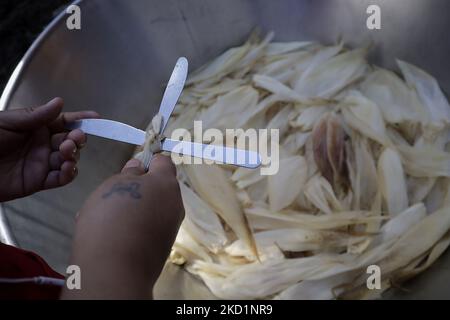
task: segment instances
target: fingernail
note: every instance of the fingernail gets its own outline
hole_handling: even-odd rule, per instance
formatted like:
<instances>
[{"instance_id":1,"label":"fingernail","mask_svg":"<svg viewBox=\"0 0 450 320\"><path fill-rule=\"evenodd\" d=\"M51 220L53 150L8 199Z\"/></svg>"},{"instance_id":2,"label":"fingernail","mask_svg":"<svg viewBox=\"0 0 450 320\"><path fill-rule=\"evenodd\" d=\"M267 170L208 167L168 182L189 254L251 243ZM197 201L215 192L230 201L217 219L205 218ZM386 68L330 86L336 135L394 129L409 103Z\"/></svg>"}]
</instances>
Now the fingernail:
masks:
<instances>
[{"instance_id":1,"label":"fingernail","mask_svg":"<svg viewBox=\"0 0 450 320\"><path fill-rule=\"evenodd\" d=\"M52 105L60 101L62 99L57 97L55 98L54 98L45 104L48 105L46 106Z\"/></svg>"},{"instance_id":2,"label":"fingernail","mask_svg":"<svg viewBox=\"0 0 450 320\"><path fill-rule=\"evenodd\" d=\"M124 167L125 168L134 168L139 167L141 166L141 162L137 159L132 159L128 161Z\"/></svg>"},{"instance_id":3,"label":"fingernail","mask_svg":"<svg viewBox=\"0 0 450 320\"><path fill-rule=\"evenodd\" d=\"M74 148L72 152L72 157L75 157L77 150L77 148Z\"/></svg>"},{"instance_id":4,"label":"fingernail","mask_svg":"<svg viewBox=\"0 0 450 320\"><path fill-rule=\"evenodd\" d=\"M75 176L77 175L78 171L77 167L74 167L72 171L72 175Z\"/></svg>"},{"instance_id":5,"label":"fingernail","mask_svg":"<svg viewBox=\"0 0 450 320\"><path fill-rule=\"evenodd\" d=\"M82 143L80 144L79 144L78 148L79 146L79 150L80 149L84 147L85 147L86 143Z\"/></svg>"}]
</instances>

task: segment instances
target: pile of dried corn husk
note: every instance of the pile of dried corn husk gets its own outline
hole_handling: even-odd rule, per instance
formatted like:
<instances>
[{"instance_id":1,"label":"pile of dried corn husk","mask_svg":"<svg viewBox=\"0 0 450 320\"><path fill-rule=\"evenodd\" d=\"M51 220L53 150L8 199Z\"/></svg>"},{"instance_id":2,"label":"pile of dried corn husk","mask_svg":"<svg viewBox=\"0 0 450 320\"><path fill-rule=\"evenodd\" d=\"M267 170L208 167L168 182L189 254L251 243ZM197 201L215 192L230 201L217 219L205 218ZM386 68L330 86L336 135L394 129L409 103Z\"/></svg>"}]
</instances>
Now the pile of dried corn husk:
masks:
<instances>
[{"instance_id":1,"label":"pile of dried corn husk","mask_svg":"<svg viewBox=\"0 0 450 320\"><path fill-rule=\"evenodd\" d=\"M242 46L230 49L190 76L188 83L168 129L168 134L177 127L192 130L194 120L203 120L203 128L278 128L280 132L280 170L276 176L261 176L260 171L217 165L185 165L179 167L179 178L186 215L169 260L201 278L216 297L228 299L301 299L374 298L390 287L414 276L426 269L443 253L450 243L450 146L449 141L450 107L436 80L421 69L402 61L397 61L402 77L391 71L369 65L366 59L367 48L347 49L341 44L326 46L313 42L275 43L270 35L261 41L254 36ZM373 264L379 265L382 275L382 290L368 290L366 268Z\"/></svg>"}]
</instances>

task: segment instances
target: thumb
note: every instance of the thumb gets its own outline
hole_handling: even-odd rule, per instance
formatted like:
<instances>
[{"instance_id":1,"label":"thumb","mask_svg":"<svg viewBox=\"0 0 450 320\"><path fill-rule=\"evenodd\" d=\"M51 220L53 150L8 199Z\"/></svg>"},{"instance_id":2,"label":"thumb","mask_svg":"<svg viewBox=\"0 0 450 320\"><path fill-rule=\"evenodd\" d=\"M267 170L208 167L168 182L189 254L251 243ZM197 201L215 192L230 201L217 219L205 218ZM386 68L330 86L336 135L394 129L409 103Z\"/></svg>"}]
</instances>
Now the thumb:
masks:
<instances>
[{"instance_id":1,"label":"thumb","mask_svg":"<svg viewBox=\"0 0 450 320\"><path fill-rule=\"evenodd\" d=\"M165 156L159 153L155 154L152 160L150 165L149 172L157 172L166 175L171 175L175 177L176 177L177 171L175 166L173 162L172 161L170 156Z\"/></svg>"},{"instance_id":2,"label":"thumb","mask_svg":"<svg viewBox=\"0 0 450 320\"><path fill-rule=\"evenodd\" d=\"M136 175L137 176L141 175L145 173L144 167L142 165L141 161L137 159L132 159L128 161L122 170L121 173L124 174Z\"/></svg>"},{"instance_id":3,"label":"thumb","mask_svg":"<svg viewBox=\"0 0 450 320\"><path fill-rule=\"evenodd\" d=\"M56 119L61 112L63 107L63 100L60 98L55 98L46 104L42 106L37 107L25 108L14 110L4 112L1 116L1 121L3 125L10 129L18 131L23 131L36 129L46 125L50 123Z\"/></svg>"}]
</instances>

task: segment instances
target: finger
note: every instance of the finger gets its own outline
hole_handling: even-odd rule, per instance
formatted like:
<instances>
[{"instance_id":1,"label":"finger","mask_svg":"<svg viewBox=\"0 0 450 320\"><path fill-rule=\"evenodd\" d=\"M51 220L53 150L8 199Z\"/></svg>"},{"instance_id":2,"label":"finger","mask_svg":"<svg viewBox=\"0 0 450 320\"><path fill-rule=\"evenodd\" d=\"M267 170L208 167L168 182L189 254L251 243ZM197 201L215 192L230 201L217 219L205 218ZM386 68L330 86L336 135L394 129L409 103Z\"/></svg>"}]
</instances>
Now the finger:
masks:
<instances>
[{"instance_id":1,"label":"finger","mask_svg":"<svg viewBox=\"0 0 450 320\"><path fill-rule=\"evenodd\" d=\"M61 156L60 152L59 151L55 151L50 154L49 164L50 168L50 170L60 170L61 167L64 162L64 160Z\"/></svg>"},{"instance_id":2,"label":"finger","mask_svg":"<svg viewBox=\"0 0 450 320\"><path fill-rule=\"evenodd\" d=\"M75 162L69 161L65 161L61 167L60 175L59 178L60 186L63 186L73 181L78 174L78 169Z\"/></svg>"},{"instance_id":3,"label":"finger","mask_svg":"<svg viewBox=\"0 0 450 320\"><path fill-rule=\"evenodd\" d=\"M67 161L62 164L61 170L54 170L49 173L44 184L44 189L51 189L63 186L69 183L74 180L78 173L78 171L75 163Z\"/></svg>"},{"instance_id":4,"label":"finger","mask_svg":"<svg viewBox=\"0 0 450 320\"><path fill-rule=\"evenodd\" d=\"M82 130L78 129L72 131L67 135L67 139L74 141L78 149L79 149L83 148L87 141L87 136Z\"/></svg>"},{"instance_id":5,"label":"finger","mask_svg":"<svg viewBox=\"0 0 450 320\"><path fill-rule=\"evenodd\" d=\"M73 156L73 160L76 162L78 162L80 159L80 149L77 148L77 150Z\"/></svg>"},{"instance_id":6,"label":"finger","mask_svg":"<svg viewBox=\"0 0 450 320\"><path fill-rule=\"evenodd\" d=\"M58 151L59 149L61 144L67 139L68 135L68 133L59 133L51 136L51 147L53 151Z\"/></svg>"},{"instance_id":7,"label":"finger","mask_svg":"<svg viewBox=\"0 0 450 320\"><path fill-rule=\"evenodd\" d=\"M172 161L170 157L162 155L163 154L156 154L151 161L150 165L149 170L150 173L154 172L158 172L158 173L176 176L176 168Z\"/></svg>"},{"instance_id":8,"label":"finger","mask_svg":"<svg viewBox=\"0 0 450 320\"><path fill-rule=\"evenodd\" d=\"M2 112L1 123L2 127L16 131L24 131L36 129L49 124L55 120L61 112L63 105L63 100L60 98L55 98L42 106L36 107L25 108L7 111Z\"/></svg>"},{"instance_id":9,"label":"finger","mask_svg":"<svg viewBox=\"0 0 450 320\"><path fill-rule=\"evenodd\" d=\"M77 120L86 119L98 118L100 117L98 113L94 111L81 111L77 112L67 112L60 114L60 116L49 125L49 127L51 131L56 133L65 131L65 127L67 123L72 122Z\"/></svg>"},{"instance_id":10,"label":"finger","mask_svg":"<svg viewBox=\"0 0 450 320\"><path fill-rule=\"evenodd\" d=\"M59 147L59 151L63 159L68 161L71 160L75 160L77 151L78 150L74 141L70 140L65 140Z\"/></svg>"},{"instance_id":11,"label":"finger","mask_svg":"<svg viewBox=\"0 0 450 320\"><path fill-rule=\"evenodd\" d=\"M75 142L77 148L79 149L83 148L87 141L87 136L84 132L79 129L77 129L67 133L61 133L53 134L51 138L51 146L53 151L59 150L60 145L66 140L71 140Z\"/></svg>"},{"instance_id":12,"label":"finger","mask_svg":"<svg viewBox=\"0 0 450 320\"><path fill-rule=\"evenodd\" d=\"M145 173L145 171L143 166L141 162L137 159L130 159L125 165L121 172L122 174L141 175Z\"/></svg>"}]
</instances>

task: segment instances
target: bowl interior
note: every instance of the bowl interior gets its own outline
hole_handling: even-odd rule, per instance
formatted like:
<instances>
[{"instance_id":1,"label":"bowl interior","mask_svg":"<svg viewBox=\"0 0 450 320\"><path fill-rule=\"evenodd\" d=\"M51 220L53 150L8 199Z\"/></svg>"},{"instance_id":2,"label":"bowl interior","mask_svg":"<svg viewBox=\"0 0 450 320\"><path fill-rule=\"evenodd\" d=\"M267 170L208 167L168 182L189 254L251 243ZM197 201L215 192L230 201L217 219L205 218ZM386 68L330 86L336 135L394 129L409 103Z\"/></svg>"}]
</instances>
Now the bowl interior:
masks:
<instances>
[{"instance_id":1,"label":"bowl interior","mask_svg":"<svg viewBox=\"0 0 450 320\"><path fill-rule=\"evenodd\" d=\"M241 44L256 26L262 32L275 31L277 41L302 40L316 40L327 43L335 42L341 36L348 45L372 42L374 46L371 58L376 63L389 68L395 68L395 57L418 65L436 77L445 91L450 92L450 43L448 39L450 2L445 0L314 0L282 0L276 1L254 0L205 1L201 0L181 0L159 1L155 0L111 1L92 0L81 2L82 22L81 31L71 31L66 28L65 17L46 33L23 60L22 69L3 99L5 108L11 109L43 103L56 95L64 97L67 111L94 109L105 118L121 121L143 129L157 111L164 87L178 56L187 56L192 71L230 47ZM102 180L118 171L131 154L132 146L91 137L80 164L80 173L75 183L62 189L43 192L27 198L3 204L3 209L13 235L19 246L38 252L58 271L64 272L69 258L74 216L88 195ZM450 296L450 290L446 284L450 279L450 255L446 254L427 272L408 285L412 288L411 293L394 292L393 298L444 298ZM161 298L213 298L208 290L198 281L176 267L169 265L158 283L155 296ZM368 4L378 4L382 10L381 30L369 30L366 26Z\"/></svg>"}]
</instances>

